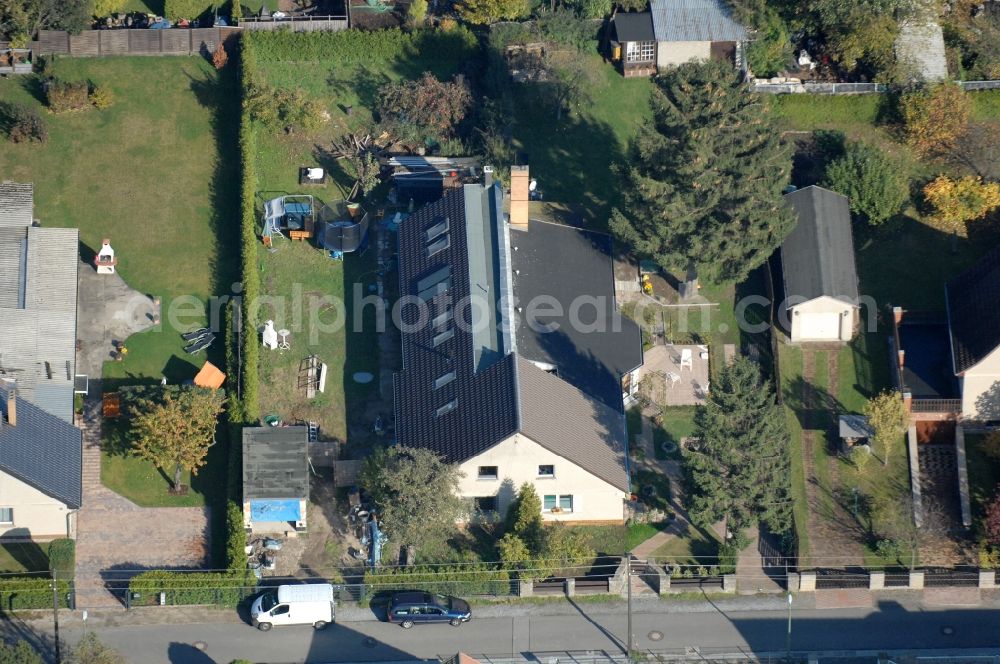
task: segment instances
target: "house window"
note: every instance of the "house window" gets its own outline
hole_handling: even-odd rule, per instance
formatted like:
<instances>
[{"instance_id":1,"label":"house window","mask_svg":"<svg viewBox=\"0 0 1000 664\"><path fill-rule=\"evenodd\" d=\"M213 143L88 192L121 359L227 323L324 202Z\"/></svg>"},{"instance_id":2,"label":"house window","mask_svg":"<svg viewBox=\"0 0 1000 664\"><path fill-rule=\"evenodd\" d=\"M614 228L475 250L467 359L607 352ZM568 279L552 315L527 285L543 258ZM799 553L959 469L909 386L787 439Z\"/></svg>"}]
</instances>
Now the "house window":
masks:
<instances>
[{"instance_id":1,"label":"house window","mask_svg":"<svg viewBox=\"0 0 1000 664\"><path fill-rule=\"evenodd\" d=\"M436 417L441 417L453 411L457 408L457 399L453 399L444 405L438 408L436 412Z\"/></svg>"},{"instance_id":2,"label":"house window","mask_svg":"<svg viewBox=\"0 0 1000 664\"><path fill-rule=\"evenodd\" d=\"M655 58L655 42L627 42L626 49L626 62L642 62L653 61Z\"/></svg>"},{"instance_id":3,"label":"house window","mask_svg":"<svg viewBox=\"0 0 1000 664\"><path fill-rule=\"evenodd\" d=\"M0 524L13 524L13 508L9 507L2 507L0 510Z\"/></svg>"},{"instance_id":4,"label":"house window","mask_svg":"<svg viewBox=\"0 0 1000 664\"><path fill-rule=\"evenodd\" d=\"M543 498L543 512L562 513L573 511L573 495L545 495Z\"/></svg>"},{"instance_id":5,"label":"house window","mask_svg":"<svg viewBox=\"0 0 1000 664\"><path fill-rule=\"evenodd\" d=\"M474 506L476 511L482 513L497 512L497 496L486 496L484 497L474 497Z\"/></svg>"},{"instance_id":6,"label":"house window","mask_svg":"<svg viewBox=\"0 0 1000 664\"><path fill-rule=\"evenodd\" d=\"M498 477L498 466L480 466L478 469L478 479L483 480L496 480Z\"/></svg>"},{"instance_id":7,"label":"house window","mask_svg":"<svg viewBox=\"0 0 1000 664\"><path fill-rule=\"evenodd\" d=\"M548 464L544 465L538 465L538 477L549 478L554 477L554 465Z\"/></svg>"},{"instance_id":8,"label":"house window","mask_svg":"<svg viewBox=\"0 0 1000 664\"><path fill-rule=\"evenodd\" d=\"M435 379L434 384L434 390L439 389L444 386L455 380L456 375L454 371L452 371L444 374Z\"/></svg>"}]
</instances>

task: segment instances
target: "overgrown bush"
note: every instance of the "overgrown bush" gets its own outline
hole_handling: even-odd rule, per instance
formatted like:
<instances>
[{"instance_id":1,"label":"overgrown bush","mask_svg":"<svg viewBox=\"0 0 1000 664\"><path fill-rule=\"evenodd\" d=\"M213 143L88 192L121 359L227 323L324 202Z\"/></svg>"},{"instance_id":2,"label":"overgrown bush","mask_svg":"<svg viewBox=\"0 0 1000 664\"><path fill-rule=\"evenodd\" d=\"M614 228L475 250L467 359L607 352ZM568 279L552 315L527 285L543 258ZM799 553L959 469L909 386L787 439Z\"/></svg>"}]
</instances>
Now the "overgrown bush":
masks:
<instances>
[{"instance_id":1,"label":"overgrown bush","mask_svg":"<svg viewBox=\"0 0 1000 664\"><path fill-rule=\"evenodd\" d=\"M104 110L112 106L115 101L114 95L110 87L103 85L97 86L90 92L90 99L94 106L99 110Z\"/></svg>"},{"instance_id":2,"label":"overgrown bush","mask_svg":"<svg viewBox=\"0 0 1000 664\"><path fill-rule=\"evenodd\" d=\"M89 104L89 84L84 81L67 81L56 78L52 78L45 83L44 87L48 106L55 113L86 108Z\"/></svg>"},{"instance_id":3,"label":"overgrown bush","mask_svg":"<svg viewBox=\"0 0 1000 664\"><path fill-rule=\"evenodd\" d=\"M207 572L193 572L189 573L162 571L143 572L132 579L129 584L129 594L139 593L139 597L132 600L136 604L150 604L158 602L158 594L164 592L167 605L212 605L234 607L242 600L254 592L256 580L250 570L245 570L219 573Z\"/></svg>"},{"instance_id":4,"label":"overgrown bush","mask_svg":"<svg viewBox=\"0 0 1000 664\"><path fill-rule=\"evenodd\" d=\"M298 129L311 130L317 129L325 120L324 109L319 103L306 97L305 93L301 90L276 89L266 85L253 83L246 89L245 108L253 120L270 129L283 126L292 130Z\"/></svg>"},{"instance_id":5,"label":"overgrown bush","mask_svg":"<svg viewBox=\"0 0 1000 664\"><path fill-rule=\"evenodd\" d=\"M475 24L489 24L503 19L514 20L527 17L531 12L531 4L529 0L461 0L455 5L459 15L465 21Z\"/></svg>"},{"instance_id":6,"label":"overgrown bush","mask_svg":"<svg viewBox=\"0 0 1000 664\"><path fill-rule=\"evenodd\" d=\"M51 579L46 577L29 577L14 576L0 578L0 610L11 611L29 609L51 609L54 601ZM68 608L69 580L60 580L57 583L56 599L60 608Z\"/></svg>"},{"instance_id":7,"label":"overgrown bush","mask_svg":"<svg viewBox=\"0 0 1000 664\"><path fill-rule=\"evenodd\" d=\"M443 58L461 60L471 56L478 47L478 41L472 31L460 26L452 30L422 30L407 32L396 29L373 31L349 30L331 33L327 32L294 33L285 31L257 31L243 35L244 52L248 44L256 57L267 61L302 62L333 61L344 63L362 63L396 61L406 61L424 53L433 53Z\"/></svg>"},{"instance_id":8,"label":"overgrown bush","mask_svg":"<svg viewBox=\"0 0 1000 664\"><path fill-rule=\"evenodd\" d=\"M176 21L180 19L195 19L210 8L211 3L205 0L164 0L164 16L172 21Z\"/></svg>"},{"instance_id":9,"label":"overgrown bush","mask_svg":"<svg viewBox=\"0 0 1000 664\"><path fill-rule=\"evenodd\" d=\"M428 7L426 0L412 0L407 11L406 21L408 26L412 29L419 28L425 24Z\"/></svg>"},{"instance_id":10,"label":"overgrown bush","mask_svg":"<svg viewBox=\"0 0 1000 664\"><path fill-rule=\"evenodd\" d=\"M849 197L852 212L874 226L879 225L898 213L908 198L907 184L900 172L900 166L892 160L879 149L866 143L858 142L847 146L844 154L830 163L827 167L824 186Z\"/></svg>"},{"instance_id":11,"label":"overgrown bush","mask_svg":"<svg viewBox=\"0 0 1000 664\"><path fill-rule=\"evenodd\" d=\"M54 575L59 579L70 579L74 577L75 573L75 541L68 538L62 538L51 541L48 547L49 568Z\"/></svg>"},{"instance_id":12,"label":"overgrown bush","mask_svg":"<svg viewBox=\"0 0 1000 664\"><path fill-rule=\"evenodd\" d=\"M5 127L8 137L12 142L17 143L34 141L45 142L48 136L47 127L43 118L34 108L21 104L14 104L0 101L0 122Z\"/></svg>"},{"instance_id":13,"label":"overgrown bush","mask_svg":"<svg viewBox=\"0 0 1000 664\"><path fill-rule=\"evenodd\" d=\"M122 11L126 4L126 0L95 0L93 12L94 16L99 17L105 17L118 12Z\"/></svg>"},{"instance_id":14,"label":"overgrown bush","mask_svg":"<svg viewBox=\"0 0 1000 664\"><path fill-rule=\"evenodd\" d=\"M429 591L442 594L465 595L510 595L510 578L506 570L484 563L454 565L438 565L416 566L410 568L390 567L370 569L364 573L365 593L374 594L384 591L391 591L424 587Z\"/></svg>"},{"instance_id":15,"label":"overgrown bush","mask_svg":"<svg viewBox=\"0 0 1000 664\"><path fill-rule=\"evenodd\" d=\"M451 82L439 81L431 72L425 72L420 79L413 81L402 81L388 84L379 90L379 113L383 121L393 126L397 133L408 138L419 139L421 135L450 136L471 106L473 101L471 91L463 77L458 76Z\"/></svg>"},{"instance_id":16,"label":"overgrown bush","mask_svg":"<svg viewBox=\"0 0 1000 664\"><path fill-rule=\"evenodd\" d=\"M900 110L904 125L904 130L907 141L921 157L941 155L953 149L956 143L968 130L968 126L972 111L972 100L962 88L952 82L942 82L934 85L905 93L900 100Z\"/></svg>"}]
</instances>

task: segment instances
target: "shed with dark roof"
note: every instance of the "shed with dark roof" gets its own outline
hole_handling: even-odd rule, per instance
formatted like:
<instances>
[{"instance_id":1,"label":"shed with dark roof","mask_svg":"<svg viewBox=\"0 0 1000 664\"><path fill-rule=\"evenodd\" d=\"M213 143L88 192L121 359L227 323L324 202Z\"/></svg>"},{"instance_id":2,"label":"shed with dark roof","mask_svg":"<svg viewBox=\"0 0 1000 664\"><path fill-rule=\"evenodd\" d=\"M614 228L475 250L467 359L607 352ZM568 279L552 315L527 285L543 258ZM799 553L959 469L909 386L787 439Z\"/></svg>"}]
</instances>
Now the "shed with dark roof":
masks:
<instances>
[{"instance_id":1,"label":"shed with dark roof","mask_svg":"<svg viewBox=\"0 0 1000 664\"><path fill-rule=\"evenodd\" d=\"M307 527L306 510L309 494L308 428L304 426L285 427L248 427L243 429L243 480L244 516L246 525L256 531L283 530L290 523L298 530L303 530Z\"/></svg>"},{"instance_id":2,"label":"shed with dark roof","mask_svg":"<svg viewBox=\"0 0 1000 664\"><path fill-rule=\"evenodd\" d=\"M792 342L825 341L848 341L853 337L857 316L859 297L851 223L849 200L841 194L816 186L810 186L785 195L784 200L796 213L798 222L781 247L780 252L785 298L790 324L789 335Z\"/></svg>"},{"instance_id":3,"label":"shed with dark roof","mask_svg":"<svg viewBox=\"0 0 1000 664\"><path fill-rule=\"evenodd\" d=\"M657 66L660 70L694 60L723 59L738 65L741 59L738 54L749 37L747 29L733 18L732 13L725 0L651 0L650 7L654 32L657 43Z\"/></svg>"}]
</instances>

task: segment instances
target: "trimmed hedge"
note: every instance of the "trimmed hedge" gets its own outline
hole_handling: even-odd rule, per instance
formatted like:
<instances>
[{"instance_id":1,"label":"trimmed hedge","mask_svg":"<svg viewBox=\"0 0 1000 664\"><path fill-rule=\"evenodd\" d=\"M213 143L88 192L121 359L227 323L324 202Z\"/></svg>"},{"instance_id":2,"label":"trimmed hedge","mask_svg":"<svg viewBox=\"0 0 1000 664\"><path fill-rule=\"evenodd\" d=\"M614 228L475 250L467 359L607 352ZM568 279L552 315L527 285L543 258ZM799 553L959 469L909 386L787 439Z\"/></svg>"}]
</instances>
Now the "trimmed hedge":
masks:
<instances>
[{"instance_id":1,"label":"trimmed hedge","mask_svg":"<svg viewBox=\"0 0 1000 664\"><path fill-rule=\"evenodd\" d=\"M55 574L57 579L72 579L75 575L75 541L68 538L62 538L51 541L48 548L49 569Z\"/></svg>"},{"instance_id":2,"label":"trimmed hedge","mask_svg":"<svg viewBox=\"0 0 1000 664\"><path fill-rule=\"evenodd\" d=\"M258 242L255 200L258 183L255 165L256 151L256 135L244 101L240 126L241 184L241 242L243 289L242 332L242 421L257 423L260 419L258 366L259 360L259 345L256 332L257 322L249 315L260 295L260 279L257 267L257 248ZM259 76L256 51L256 39L250 36L255 33L246 33L241 40L241 86L245 96L249 83Z\"/></svg>"},{"instance_id":3,"label":"trimmed hedge","mask_svg":"<svg viewBox=\"0 0 1000 664\"><path fill-rule=\"evenodd\" d=\"M256 578L248 569L238 571L217 573L209 572L189 572L151 571L142 573L132 578L129 584L130 601L132 605L151 605L159 603L159 593L165 593L166 605L212 605L228 607L236 607L243 599L255 593ZM139 596L133 597L136 592Z\"/></svg>"},{"instance_id":4,"label":"trimmed hedge","mask_svg":"<svg viewBox=\"0 0 1000 664\"><path fill-rule=\"evenodd\" d=\"M365 591L369 594L374 594L379 592L413 588L423 586L428 591L442 594L465 595L511 595L511 581L507 571L494 565L482 564L464 564L459 566L439 565L415 566L411 568L378 568L366 571L364 577Z\"/></svg>"},{"instance_id":5,"label":"trimmed hedge","mask_svg":"<svg viewBox=\"0 0 1000 664\"><path fill-rule=\"evenodd\" d=\"M53 599L52 580L47 577L27 577L14 576L0 578L0 611L12 611L30 609L51 609L53 605ZM68 599L70 585L68 580L58 580L58 602L60 608L69 608Z\"/></svg>"},{"instance_id":6,"label":"trimmed hedge","mask_svg":"<svg viewBox=\"0 0 1000 664\"><path fill-rule=\"evenodd\" d=\"M392 60L406 60L430 53L442 58L463 59L478 47L477 39L471 31L462 26L450 31L420 30L406 33L397 28L377 31L348 30L337 32L315 32L293 33L286 30L249 32L243 36L244 46L251 42L259 61L290 61L294 62L334 60L343 63L382 62Z\"/></svg>"},{"instance_id":7,"label":"trimmed hedge","mask_svg":"<svg viewBox=\"0 0 1000 664\"><path fill-rule=\"evenodd\" d=\"M243 512L238 503L231 501L227 501L226 516L227 539L226 552L226 565L228 569L236 572L247 569L248 561L245 548L247 544L246 532L244 527Z\"/></svg>"}]
</instances>

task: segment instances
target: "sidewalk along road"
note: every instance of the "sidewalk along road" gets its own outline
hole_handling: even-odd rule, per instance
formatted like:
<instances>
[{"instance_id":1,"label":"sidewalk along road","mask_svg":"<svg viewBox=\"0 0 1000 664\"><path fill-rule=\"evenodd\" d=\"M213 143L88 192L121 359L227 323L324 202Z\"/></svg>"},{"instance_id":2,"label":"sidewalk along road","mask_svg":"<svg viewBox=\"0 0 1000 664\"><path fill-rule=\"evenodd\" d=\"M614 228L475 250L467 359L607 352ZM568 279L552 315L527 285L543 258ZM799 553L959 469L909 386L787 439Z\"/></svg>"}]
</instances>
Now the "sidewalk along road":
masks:
<instances>
[{"instance_id":1,"label":"sidewalk along road","mask_svg":"<svg viewBox=\"0 0 1000 664\"><path fill-rule=\"evenodd\" d=\"M338 623L316 633L311 627L276 628L266 634L243 624L205 624L107 627L95 629L101 639L137 664L225 664L237 658L272 664L302 662L311 664L414 661L463 652L508 657L530 652L591 651L621 654L627 619L624 612L591 614L583 603L573 615L478 618L463 626L427 625L404 630L395 625L377 622ZM792 649L797 652L872 651L888 650L957 652L962 649L1000 649L1000 611L993 609L908 609L894 602L882 602L876 609L792 610ZM787 615L777 611L721 612L707 613L638 613L633 616L634 648L676 651L694 647L727 652L783 653L786 646ZM60 630L64 639L72 645L83 634L79 626Z\"/></svg>"}]
</instances>

